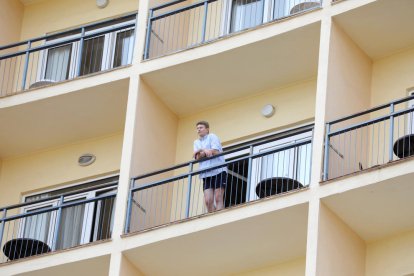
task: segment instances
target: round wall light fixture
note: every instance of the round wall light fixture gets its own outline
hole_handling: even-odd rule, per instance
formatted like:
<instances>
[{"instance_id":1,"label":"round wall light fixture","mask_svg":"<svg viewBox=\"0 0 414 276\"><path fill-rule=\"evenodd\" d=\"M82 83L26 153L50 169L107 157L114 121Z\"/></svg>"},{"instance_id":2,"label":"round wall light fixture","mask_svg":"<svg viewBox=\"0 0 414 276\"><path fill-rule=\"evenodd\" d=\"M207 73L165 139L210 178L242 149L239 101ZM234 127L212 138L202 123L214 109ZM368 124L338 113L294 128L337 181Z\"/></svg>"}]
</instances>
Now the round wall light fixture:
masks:
<instances>
[{"instance_id":1,"label":"round wall light fixture","mask_svg":"<svg viewBox=\"0 0 414 276\"><path fill-rule=\"evenodd\" d=\"M269 118L274 115L275 111L275 107L274 106L270 104L267 104L261 109L261 113L264 117Z\"/></svg>"},{"instance_id":2,"label":"round wall light fixture","mask_svg":"<svg viewBox=\"0 0 414 276\"><path fill-rule=\"evenodd\" d=\"M96 0L96 4L98 8L104 8L108 5L109 1L110 0Z\"/></svg>"},{"instance_id":3,"label":"round wall light fixture","mask_svg":"<svg viewBox=\"0 0 414 276\"><path fill-rule=\"evenodd\" d=\"M96 158L96 156L92 154L86 153L87 154L82 154L78 159L78 165L82 166L86 166L90 165L95 162Z\"/></svg>"}]
</instances>

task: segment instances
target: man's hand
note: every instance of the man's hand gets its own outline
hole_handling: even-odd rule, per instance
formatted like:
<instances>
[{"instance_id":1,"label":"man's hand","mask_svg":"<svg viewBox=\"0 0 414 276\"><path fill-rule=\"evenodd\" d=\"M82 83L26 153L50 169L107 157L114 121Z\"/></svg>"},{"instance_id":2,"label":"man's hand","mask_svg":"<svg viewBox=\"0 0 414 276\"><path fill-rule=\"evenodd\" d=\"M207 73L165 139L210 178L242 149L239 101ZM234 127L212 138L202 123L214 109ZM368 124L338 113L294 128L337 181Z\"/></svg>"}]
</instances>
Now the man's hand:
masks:
<instances>
[{"instance_id":1,"label":"man's hand","mask_svg":"<svg viewBox=\"0 0 414 276\"><path fill-rule=\"evenodd\" d=\"M215 154L216 150L212 149L207 149L205 150L204 151L204 152L206 156L207 157L211 157Z\"/></svg>"},{"instance_id":2,"label":"man's hand","mask_svg":"<svg viewBox=\"0 0 414 276\"><path fill-rule=\"evenodd\" d=\"M201 158L206 157L205 152L204 154L204 150L201 149L195 152L194 153L193 157L197 160Z\"/></svg>"}]
</instances>

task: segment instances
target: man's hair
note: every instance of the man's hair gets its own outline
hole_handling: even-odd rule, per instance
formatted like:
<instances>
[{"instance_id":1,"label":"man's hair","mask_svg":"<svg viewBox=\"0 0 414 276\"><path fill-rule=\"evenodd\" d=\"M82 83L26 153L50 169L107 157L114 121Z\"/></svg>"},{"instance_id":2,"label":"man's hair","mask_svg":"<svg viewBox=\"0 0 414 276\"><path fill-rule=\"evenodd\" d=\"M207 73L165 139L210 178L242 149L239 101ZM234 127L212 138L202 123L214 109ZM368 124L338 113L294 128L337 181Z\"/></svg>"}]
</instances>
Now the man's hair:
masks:
<instances>
[{"instance_id":1,"label":"man's hair","mask_svg":"<svg viewBox=\"0 0 414 276\"><path fill-rule=\"evenodd\" d=\"M206 126L204 127L209 128L209 123L206 121L200 121L196 123L196 126L201 125Z\"/></svg>"}]
</instances>

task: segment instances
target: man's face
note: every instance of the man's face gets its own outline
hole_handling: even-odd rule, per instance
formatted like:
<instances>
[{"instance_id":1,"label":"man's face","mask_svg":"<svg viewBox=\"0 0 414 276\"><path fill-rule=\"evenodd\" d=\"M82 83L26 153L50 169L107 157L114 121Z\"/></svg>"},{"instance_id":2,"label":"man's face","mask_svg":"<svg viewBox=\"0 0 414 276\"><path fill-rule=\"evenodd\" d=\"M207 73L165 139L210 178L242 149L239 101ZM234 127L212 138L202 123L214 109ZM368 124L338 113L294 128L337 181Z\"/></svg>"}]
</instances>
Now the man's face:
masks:
<instances>
[{"instance_id":1,"label":"man's face","mask_svg":"<svg viewBox=\"0 0 414 276\"><path fill-rule=\"evenodd\" d=\"M200 124L196 126L197 132L197 134L201 137L203 137L209 133L209 129L204 126L205 125Z\"/></svg>"}]
</instances>

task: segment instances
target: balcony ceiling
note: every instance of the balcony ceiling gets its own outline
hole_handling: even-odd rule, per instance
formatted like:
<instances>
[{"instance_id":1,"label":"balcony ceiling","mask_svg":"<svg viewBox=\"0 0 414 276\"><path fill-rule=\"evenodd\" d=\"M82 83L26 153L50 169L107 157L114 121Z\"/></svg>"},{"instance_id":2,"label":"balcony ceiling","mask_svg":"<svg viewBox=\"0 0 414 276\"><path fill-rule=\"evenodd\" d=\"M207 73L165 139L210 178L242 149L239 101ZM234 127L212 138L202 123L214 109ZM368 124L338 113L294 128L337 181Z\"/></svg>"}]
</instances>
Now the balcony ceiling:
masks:
<instances>
[{"instance_id":1,"label":"balcony ceiling","mask_svg":"<svg viewBox=\"0 0 414 276\"><path fill-rule=\"evenodd\" d=\"M125 118L128 87L128 80L124 79L75 91L65 94L10 107L0 109L0 158L9 157L76 142L83 140L116 133L123 130ZM71 85L73 81L47 88L57 90L63 85ZM36 93L36 91L26 93Z\"/></svg>"},{"instance_id":2,"label":"balcony ceiling","mask_svg":"<svg viewBox=\"0 0 414 276\"><path fill-rule=\"evenodd\" d=\"M414 1L410 0L379 0L374 2L334 17L334 19L342 28L356 43L366 54L374 60L393 54L397 52L414 46L413 17L414 5Z\"/></svg>"},{"instance_id":3,"label":"balcony ceiling","mask_svg":"<svg viewBox=\"0 0 414 276\"><path fill-rule=\"evenodd\" d=\"M368 242L374 241L383 238L404 232L409 231L414 229L414 203L413 199L414 193L414 186L412 185L413 173L400 176L367 186L324 198L323 202L363 239Z\"/></svg>"},{"instance_id":4,"label":"balcony ceiling","mask_svg":"<svg viewBox=\"0 0 414 276\"><path fill-rule=\"evenodd\" d=\"M306 251L307 221L308 205L302 204L269 213L214 227L204 230L143 246L124 252L128 259L141 271L146 275L196 275L218 275L229 275L235 273L252 270L305 257ZM246 211L252 206L246 206Z\"/></svg>"},{"instance_id":5,"label":"balcony ceiling","mask_svg":"<svg viewBox=\"0 0 414 276\"><path fill-rule=\"evenodd\" d=\"M199 59L144 74L143 78L159 97L176 113L180 116L194 113L206 108L224 103L235 99L249 96L273 88L280 88L315 77L317 73L320 25L318 22L257 42ZM213 47L220 43L228 43L224 40L201 47ZM250 35L254 32L259 32L261 29L239 35ZM190 55L192 50L176 54ZM268 28L274 25L263 27L263 29Z\"/></svg>"}]
</instances>

